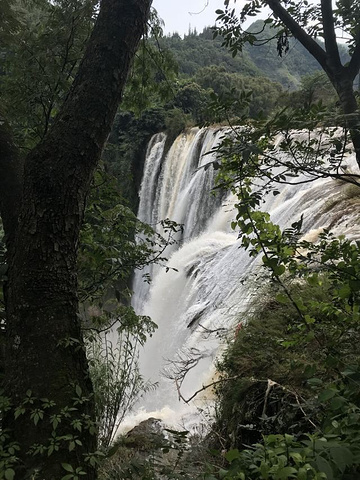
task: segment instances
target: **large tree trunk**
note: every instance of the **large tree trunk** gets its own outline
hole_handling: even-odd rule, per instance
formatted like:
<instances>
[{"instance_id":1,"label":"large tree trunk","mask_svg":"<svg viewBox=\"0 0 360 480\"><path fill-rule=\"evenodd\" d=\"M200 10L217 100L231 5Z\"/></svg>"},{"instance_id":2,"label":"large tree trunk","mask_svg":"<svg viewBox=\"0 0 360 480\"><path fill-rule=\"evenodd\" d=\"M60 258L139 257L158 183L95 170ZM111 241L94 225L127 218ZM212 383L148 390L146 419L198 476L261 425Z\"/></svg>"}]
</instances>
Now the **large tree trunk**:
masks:
<instances>
[{"instance_id":1,"label":"large tree trunk","mask_svg":"<svg viewBox=\"0 0 360 480\"><path fill-rule=\"evenodd\" d=\"M344 117L344 125L349 131L356 155L357 162L360 169L360 114L355 95L353 85L353 79L348 77L345 70L342 74L330 78L337 92Z\"/></svg>"},{"instance_id":2,"label":"large tree trunk","mask_svg":"<svg viewBox=\"0 0 360 480\"><path fill-rule=\"evenodd\" d=\"M58 480L68 473L65 468L80 468L87 473L86 479L95 478L96 472L84 458L96 450L96 435L94 431L94 402L78 316L76 265L76 250L88 187L113 120L129 68L148 16L151 0L102 0L100 13L73 87L59 115L44 140L26 159L23 176L23 189L20 212L15 229L10 225L7 233L12 240L9 245L8 278L6 293L7 329L7 344L5 370L5 389L12 402L11 409L7 412L4 424L10 433L9 441L16 441L20 445L17 479L30 478L37 469L41 479ZM0 156L0 173L6 170L6 162Z\"/></svg>"}]
</instances>

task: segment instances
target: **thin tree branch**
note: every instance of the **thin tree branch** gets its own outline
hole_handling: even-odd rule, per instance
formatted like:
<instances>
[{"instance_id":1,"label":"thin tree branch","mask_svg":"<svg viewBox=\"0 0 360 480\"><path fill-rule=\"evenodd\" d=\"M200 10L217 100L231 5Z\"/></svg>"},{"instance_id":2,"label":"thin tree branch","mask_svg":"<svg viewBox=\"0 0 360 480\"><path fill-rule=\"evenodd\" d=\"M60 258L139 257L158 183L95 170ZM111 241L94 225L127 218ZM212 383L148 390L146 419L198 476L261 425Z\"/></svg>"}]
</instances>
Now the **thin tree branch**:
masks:
<instances>
[{"instance_id":1,"label":"thin tree branch","mask_svg":"<svg viewBox=\"0 0 360 480\"><path fill-rule=\"evenodd\" d=\"M223 378L202 386L203 387L194 392L194 394L190 396L190 397L186 399L182 394L180 390L180 386L177 379L175 377L175 383L178 394L179 399L183 400L184 402L188 404L192 400L200 393L214 386L225 382L234 380L244 376L241 374L230 377L224 378Z\"/></svg>"},{"instance_id":2,"label":"thin tree branch","mask_svg":"<svg viewBox=\"0 0 360 480\"><path fill-rule=\"evenodd\" d=\"M305 419L307 419L316 430L320 431L320 429L309 417L304 410L299 400L299 395L295 392L270 379L266 380L260 380L252 378L251 380L254 382L263 383L267 383L267 388L265 393L264 404L262 415L264 416L266 410L268 398L270 391L273 386L277 386L294 396L297 404L303 415ZM177 390L179 398L187 404L192 400L200 393L207 389L222 383L229 381L235 380L244 376L243 374L239 374L231 377L223 378L202 386L202 388L198 389L193 395L186 399L182 394L177 379L175 379L175 383Z\"/></svg>"}]
</instances>

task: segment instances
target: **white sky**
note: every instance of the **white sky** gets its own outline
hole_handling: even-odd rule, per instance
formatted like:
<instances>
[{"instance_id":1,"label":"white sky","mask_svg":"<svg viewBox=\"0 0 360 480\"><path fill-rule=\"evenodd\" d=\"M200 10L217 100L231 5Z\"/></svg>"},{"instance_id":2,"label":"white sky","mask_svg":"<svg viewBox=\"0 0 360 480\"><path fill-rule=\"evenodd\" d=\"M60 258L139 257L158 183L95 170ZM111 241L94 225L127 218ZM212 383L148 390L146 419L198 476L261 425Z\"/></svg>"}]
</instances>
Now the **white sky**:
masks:
<instances>
[{"instance_id":1,"label":"white sky","mask_svg":"<svg viewBox=\"0 0 360 480\"><path fill-rule=\"evenodd\" d=\"M165 34L170 33L177 32L182 35L188 32L189 26L193 29L196 28L198 32L201 32L205 26L211 26L215 24L215 20L217 16L215 12L218 9L224 9L224 0L153 0L153 7L157 10L159 15L165 23L164 30ZM239 8L244 4L244 0L235 0L235 6ZM341 31L339 32L338 40L340 43L346 41L342 37ZM244 24L250 24L259 17L250 17L249 21ZM265 17L259 14L260 19ZM234 4L234 0L232 0L231 4Z\"/></svg>"},{"instance_id":2,"label":"white sky","mask_svg":"<svg viewBox=\"0 0 360 480\"><path fill-rule=\"evenodd\" d=\"M202 31L203 27L214 25L216 17L215 10L224 8L223 0L153 0L153 7L157 10L159 15L165 21L164 33L170 33L177 32L181 34L187 33L190 25L192 29L196 28L198 32Z\"/></svg>"}]
</instances>

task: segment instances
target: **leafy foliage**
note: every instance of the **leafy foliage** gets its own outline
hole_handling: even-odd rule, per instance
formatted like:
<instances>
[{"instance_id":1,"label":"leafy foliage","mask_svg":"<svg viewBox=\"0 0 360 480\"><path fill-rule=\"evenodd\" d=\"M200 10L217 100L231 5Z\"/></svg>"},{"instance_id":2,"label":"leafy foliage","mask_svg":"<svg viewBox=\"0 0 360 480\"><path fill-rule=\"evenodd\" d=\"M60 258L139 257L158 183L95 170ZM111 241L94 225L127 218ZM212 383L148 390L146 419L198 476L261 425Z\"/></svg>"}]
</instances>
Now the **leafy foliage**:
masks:
<instances>
[{"instance_id":1,"label":"leafy foliage","mask_svg":"<svg viewBox=\"0 0 360 480\"><path fill-rule=\"evenodd\" d=\"M257 300L252 312L243 321L232 343L219 366L226 381L218 386L219 404L219 429L227 446L238 447L227 459L232 465L220 478L292 478L341 478L347 474L350 478L359 473L360 461L358 446L359 432L358 428L360 388L359 313L360 273L359 268L360 242L335 237L325 230L316 244L300 239L301 220L283 232L265 216L249 210L239 216L255 220L251 224L255 235L244 244L252 253L261 252L264 266L270 271L275 287L269 289L261 305ZM261 441L264 434L263 442L243 451L243 446Z\"/></svg>"},{"instance_id":2,"label":"leafy foliage","mask_svg":"<svg viewBox=\"0 0 360 480\"><path fill-rule=\"evenodd\" d=\"M57 0L53 2L46 0L14 0L12 6L9 2L8 9L16 19L16 29L9 15L10 24L6 26L6 42L0 55L0 66L2 74L0 81L0 92L4 101L3 110L16 134L19 145L27 150L33 147L46 133L65 98L73 80L94 22L99 0ZM157 38L162 35L161 23L154 9L152 11L147 38L142 39L135 60L124 94L123 107L137 114L146 109L157 107L165 103L171 97L175 80L177 68L170 52L166 50L162 51L158 49Z\"/></svg>"},{"instance_id":3,"label":"leafy foliage","mask_svg":"<svg viewBox=\"0 0 360 480\"><path fill-rule=\"evenodd\" d=\"M31 393L16 406L15 420L24 415L40 430L44 424L51 426L52 432L47 441L33 444L28 454L37 458L50 456L63 449L73 452L83 445L82 439L89 433L95 438L100 428L102 448L106 448L117 425L145 386L138 372L136 348L145 342L146 336L151 334L155 326L149 319L137 316L129 305L130 293L128 286L133 269L143 267L150 262L162 260L162 252L167 241L154 233L150 227L140 223L132 212L120 199L118 186L104 168L96 173L81 235L78 263L80 308L83 328L91 345L92 376L97 388L97 420L80 414L80 405L90 405L93 397L84 397L80 385L69 386L74 390L72 403L61 410L54 399L37 399ZM17 135L17 142L24 149L31 149L45 134L67 94L89 33L97 3L96 1L71 0L48 2L44 0L33 2L19 0L16 4L16 18L20 21L13 27L7 26L6 44L1 56L2 75L0 89L5 102L5 110ZM19 445L9 444L8 432L0 429L0 478L14 478ZM85 459L81 458L78 465L61 464L64 470L63 479L77 479L84 475L84 465L95 468L103 452L88 452ZM113 341L113 346L103 342L102 330L109 330L109 325L116 323L119 327L119 342ZM81 341L71 337L60 340L58 347L79 350L85 348ZM3 235L1 235L1 282L5 281L6 268ZM169 221L164 223L165 231L171 237L176 225ZM1 415L9 408L8 399L1 396ZM143 133L143 143L150 133ZM1 335L4 326L1 319ZM3 352L1 340L1 357Z\"/></svg>"},{"instance_id":4,"label":"leafy foliage","mask_svg":"<svg viewBox=\"0 0 360 480\"><path fill-rule=\"evenodd\" d=\"M72 82L93 24L97 0L80 0L48 2L47 0L37 0L33 2L19 0L14 6L18 23L18 27L9 38L2 63L3 74L1 78L0 89L4 104L5 113L15 132L22 147L31 148L46 134L49 126L63 101Z\"/></svg>"},{"instance_id":5,"label":"leafy foliage","mask_svg":"<svg viewBox=\"0 0 360 480\"><path fill-rule=\"evenodd\" d=\"M151 263L164 261L162 253L166 246L172 239L177 227L171 222L163 222L164 231L168 236L167 240L155 233L153 229L139 221L129 208L125 207L121 200L115 179L103 170L98 170L95 176L81 234L78 260L80 312L86 337L87 353L90 365L90 373L95 393L97 422L99 429L99 444L104 450L109 447L119 425L140 395L153 386L144 381L140 374L138 366L138 348L144 345L147 337L152 334L157 326L147 317L136 315L130 304L131 293L128 286L133 271Z\"/></svg>"},{"instance_id":6,"label":"leafy foliage","mask_svg":"<svg viewBox=\"0 0 360 480\"><path fill-rule=\"evenodd\" d=\"M159 107L172 98L177 75L177 65L170 50L159 50L159 45L152 40L143 39L136 54L134 65L124 93L123 108L137 114L149 108Z\"/></svg>"},{"instance_id":7,"label":"leafy foliage","mask_svg":"<svg viewBox=\"0 0 360 480\"><path fill-rule=\"evenodd\" d=\"M230 464L219 470L210 470L208 478L354 478L359 474L358 425L360 384L358 375L360 355L357 339L359 335L360 242L333 236L329 230L324 230L316 244L301 239L303 217L284 230L272 222L268 213L260 211L265 193L279 195L278 184L298 184L328 177L350 183L355 190L359 189L358 174L347 173L342 167L347 146L347 134L334 129L315 129L327 116L327 109L319 103L302 110L284 110L268 120L260 120L242 128L234 128L232 137L226 137L218 150L219 185L229 187L237 197L237 216L231 227L239 229L242 246L254 257L260 255L264 266L270 274L267 292L257 292L256 305L241 322L232 343L219 367L225 381L219 384L218 430L223 440L222 447L239 449L230 451L226 459ZM304 126L306 122L308 127L300 132L291 129ZM266 298L259 304L259 295ZM343 461L336 460L343 454Z\"/></svg>"},{"instance_id":8,"label":"leafy foliage","mask_svg":"<svg viewBox=\"0 0 360 480\"><path fill-rule=\"evenodd\" d=\"M289 29L275 13L276 9L273 4L269 7L273 10L267 17L265 21L256 21L248 29L243 25L247 20L260 14L267 5L267 1L248 0L239 6L238 11L229 5L229 0L224 0L224 9L217 10L219 25L214 30L216 36L220 35L223 40L222 45L228 47L234 56L245 48L245 44L261 47L269 44L275 45L280 57L295 46L293 41L291 45L288 38L292 35ZM320 45L325 36L320 2L313 2L288 0L284 2L275 2L277 7L283 7L299 26L310 36L317 39ZM353 24L359 17L359 10L356 1L351 5L345 0L339 0L334 11L334 25L347 32L350 46L356 41L357 31ZM347 55L347 49L339 47L344 61ZM310 73L310 69L304 69L301 74ZM352 9L352 15L349 14L349 9ZM315 65L311 59L310 64Z\"/></svg>"},{"instance_id":9,"label":"leafy foliage","mask_svg":"<svg viewBox=\"0 0 360 480\"><path fill-rule=\"evenodd\" d=\"M279 98L283 92L280 85L272 82L263 77L249 77L243 76L233 73L227 73L223 67L210 66L199 70L194 78L195 80L202 88L214 93L221 98L231 95L235 99L239 99L232 108L226 110L229 118L239 117L241 110L244 110L245 102L239 103L240 99L244 93L248 93L248 104L245 111L249 117L254 118L261 114L267 116L274 111L278 103Z\"/></svg>"},{"instance_id":10,"label":"leafy foliage","mask_svg":"<svg viewBox=\"0 0 360 480\"><path fill-rule=\"evenodd\" d=\"M156 326L149 318L137 316L129 309L124 311L112 312L120 316L118 329L107 330L100 338L92 336L88 346L88 355L90 367L90 373L94 387L95 394L97 423L99 427L99 444L103 450L109 449L120 424L142 394L155 386L143 380L138 368L138 347L143 345L146 339L146 335L151 335Z\"/></svg>"},{"instance_id":11,"label":"leafy foliage","mask_svg":"<svg viewBox=\"0 0 360 480\"><path fill-rule=\"evenodd\" d=\"M312 480L342 478L347 468L351 467L354 457L350 450L335 440L323 437L309 436L300 441L296 440L294 436L287 434L283 435L270 435L264 438L264 443L254 445L251 449L239 450L235 449L228 451L224 456L231 466L219 470L218 476L207 475L203 478L212 479L220 478L228 480L244 480L248 478L254 479L283 480L294 478L302 480Z\"/></svg>"},{"instance_id":12,"label":"leafy foliage","mask_svg":"<svg viewBox=\"0 0 360 480\"><path fill-rule=\"evenodd\" d=\"M19 25L18 20L14 11L13 6L14 1L8 0L0 0L0 9L3 15L3 19L0 25L0 40L2 45L7 42L11 36L17 29Z\"/></svg>"},{"instance_id":13,"label":"leafy foliage","mask_svg":"<svg viewBox=\"0 0 360 480\"><path fill-rule=\"evenodd\" d=\"M164 222L164 232L169 235L167 240L155 234L150 227L139 222L131 210L119 203L119 194L113 179L100 169L95 177L81 236L78 270L79 276L80 313L86 341L91 377L94 384L96 404L96 423L89 415L79 414L79 404L89 403L89 398L85 398L79 385L74 385L73 403L65 408L59 409L54 399L35 398L30 390L27 395L15 410L15 420L21 415L28 415L36 426L46 422L52 426L52 433L46 444L34 444L29 454L34 456L49 455L62 449L72 451L80 445L82 432L88 431L93 435L99 434L99 451L89 453L84 462L94 468L99 463L115 433L119 423L142 393L152 386L142 379L137 366L137 349L157 327L148 317L137 316L129 304L130 292L128 286L130 276L134 268L141 268L150 262L163 261L162 252L178 228L171 221ZM0 475L10 479L18 459L16 453L20 446L8 443L7 431L0 429ZM64 478L76 478L84 471L82 466L64 464ZM73 338L65 338L58 345L63 348L84 348L84 344ZM0 393L2 415L9 407L8 399ZM141 234L141 238L136 243L135 236Z\"/></svg>"},{"instance_id":14,"label":"leafy foliage","mask_svg":"<svg viewBox=\"0 0 360 480\"><path fill-rule=\"evenodd\" d=\"M111 289L118 299L128 303L129 293L122 296L116 285L125 287L134 269L143 267L154 260L157 254L153 251L157 241L151 228L139 221L129 208L124 205L124 201L121 202L118 189L113 178L104 171L98 170L95 176L81 234L78 265L79 279L79 294L81 302L90 302L102 299ZM152 241L147 242L142 239L153 237Z\"/></svg>"}]
</instances>

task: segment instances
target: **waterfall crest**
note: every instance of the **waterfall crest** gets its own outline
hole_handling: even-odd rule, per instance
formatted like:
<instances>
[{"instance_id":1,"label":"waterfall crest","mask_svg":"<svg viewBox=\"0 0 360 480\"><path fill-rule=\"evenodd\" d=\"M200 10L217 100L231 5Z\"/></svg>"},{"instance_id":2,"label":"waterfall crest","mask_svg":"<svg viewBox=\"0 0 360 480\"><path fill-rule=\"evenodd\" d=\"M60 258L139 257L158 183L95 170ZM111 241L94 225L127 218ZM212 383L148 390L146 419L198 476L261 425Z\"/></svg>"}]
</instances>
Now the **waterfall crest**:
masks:
<instances>
[{"instance_id":1,"label":"waterfall crest","mask_svg":"<svg viewBox=\"0 0 360 480\"><path fill-rule=\"evenodd\" d=\"M156 269L152 271L153 281L149 292L141 288L141 274L137 275L134 285L137 312L148 315L158 324L158 329L140 353L140 365L143 376L159 383L157 390L144 398L136 418L140 421L151 416L163 417L169 423L184 422L186 427L194 414L194 405L201 406L203 397L199 394L190 406L179 400L179 390L184 398L188 398L203 385L210 382L214 374L214 361L220 345L219 333L232 328L239 323L252 295L257 293L251 287L254 273L261 270L258 259L250 258L247 252L239 247L238 233L231 231L230 224L234 217L234 197L211 194L214 183L214 172L212 166L202 168L214 159L214 154L208 154L220 141L226 132L223 128L194 129L179 136L172 145L168 153L164 154L165 134L157 134L149 144L140 194L139 219L153 225L162 219L168 218L184 225L184 233L178 238L179 244L167 250L168 266L177 270ZM281 186L279 195L265 197L261 209L270 213L272 221L284 228L304 216L303 230L310 235L320 231L322 227L331 227L335 234L343 233L358 238L360 234L359 215L353 211L344 212L340 201L345 187L342 183L328 179L318 179L311 183ZM166 377L172 377L172 371L187 362L192 368L181 382L176 385ZM350 163L355 160L351 155L346 163Z\"/></svg>"},{"instance_id":2,"label":"waterfall crest","mask_svg":"<svg viewBox=\"0 0 360 480\"><path fill-rule=\"evenodd\" d=\"M139 219L150 224L155 224L161 220L168 218L184 226L184 236L178 240L187 241L204 231L207 222L219 204L219 197L208 195L214 185L214 174L212 168L204 169L205 165L214 160L214 155L209 153L214 147L218 145L223 135L223 129L202 129L194 128L176 138L164 160L162 157L164 153L165 135L161 134L155 135L149 144L142 183L140 191L140 201L138 215Z\"/></svg>"}]
</instances>

